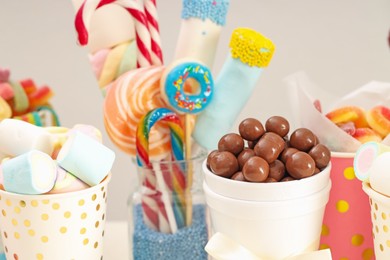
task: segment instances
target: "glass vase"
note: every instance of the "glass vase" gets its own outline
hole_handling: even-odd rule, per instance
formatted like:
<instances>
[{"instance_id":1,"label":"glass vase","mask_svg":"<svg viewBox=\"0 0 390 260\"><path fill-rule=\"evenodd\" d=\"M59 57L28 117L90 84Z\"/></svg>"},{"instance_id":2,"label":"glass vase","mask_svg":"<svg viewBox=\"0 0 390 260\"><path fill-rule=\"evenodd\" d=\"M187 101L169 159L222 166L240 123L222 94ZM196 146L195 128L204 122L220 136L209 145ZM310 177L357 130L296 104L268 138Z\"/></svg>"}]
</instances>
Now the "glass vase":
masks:
<instances>
[{"instance_id":1,"label":"glass vase","mask_svg":"<svg viewBox=\"0 0 390 260\"><path fill-rule=\"evenodd\" d=\"M207 155L206 151L198 150L190 160L175 161L165 160L152 162L150 167L143 167L137 166L138 185L130 195L128 200L129 220L129 235L131 254L134 260L167 259L192 259L201 260L209 257L204 249L209 237L208 223L204 195L202 187L203 177L201 166Z\"/></svg>"}]
</instances>

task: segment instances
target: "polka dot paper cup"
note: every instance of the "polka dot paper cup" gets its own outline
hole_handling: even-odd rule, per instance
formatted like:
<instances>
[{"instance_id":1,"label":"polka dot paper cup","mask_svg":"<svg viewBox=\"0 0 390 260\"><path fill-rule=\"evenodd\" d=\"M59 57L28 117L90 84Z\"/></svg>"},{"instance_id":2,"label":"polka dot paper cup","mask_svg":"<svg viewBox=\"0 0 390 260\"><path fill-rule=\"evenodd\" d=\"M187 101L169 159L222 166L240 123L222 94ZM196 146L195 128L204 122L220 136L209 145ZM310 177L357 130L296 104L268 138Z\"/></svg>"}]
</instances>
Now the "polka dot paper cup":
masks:
<instances>
[{"instance_id":1,"label":"polka dot paper cup","mask_svg":"<svg viewBox=\"0 0 390 260\"><path fill-rule=\"evenodd\" d=\"M354 153L341 153L331 152L331 159L332 167L330 175L332 182L332 188L330 192L329 202L326 206L320 244L320 249L330 248L333 260L357 260L361 259L366 260L371 260L375 259L373 247L373 241L371 225L370 206L368 203L368 197L362 189L362 182L355 177L353 166Z\"/></svg>"},{"instance_id":2,"label":"polka dot paper cup","mask_svg":"<svg viewBox=\"0 0 390 260\"><path fill-rule=\"evenodd\" d=\"M111 173L105 180L98 185L92 187L81 191L59 194L43 195L24 195L7 192L0 190L0 224L1 234L7 259L31 260L32 259L77 259L90 260L102 259L103 253L103 242L107 196L107 186L111 177Z\"/></svg>"},{"instance_id":3,"label":"polka dot paper cup","mask_svg":"<svg viewBox=\"0 0 390 260\"><path fill-rule=\"evenodd\" d=\"M371 213L372 227L372 231L374 239L374 248L376 260L385 260L390 259L390 198L383 195L377 192L370 187L370 184L363 182L363 189L365 193L369 196L369 202L371 209Z\"/></svg>"}]
</instances>

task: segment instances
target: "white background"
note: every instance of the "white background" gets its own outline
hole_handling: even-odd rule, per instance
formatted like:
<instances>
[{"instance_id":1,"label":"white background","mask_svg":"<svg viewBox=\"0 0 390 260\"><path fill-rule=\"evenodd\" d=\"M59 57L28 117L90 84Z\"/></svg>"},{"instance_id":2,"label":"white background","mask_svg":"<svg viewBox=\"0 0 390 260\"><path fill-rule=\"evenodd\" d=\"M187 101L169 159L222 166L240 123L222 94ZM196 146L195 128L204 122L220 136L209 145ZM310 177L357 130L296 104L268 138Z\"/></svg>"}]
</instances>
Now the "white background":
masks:
<instances>
[{"instance_id":1,"label":"white background","mask_svg":"<svg viewBox=\"0 0 390 260\"><path fill-rule=\"evenodd\" d=\"M247 117L255 117L263 121L273 115L282 115L292 120L283 77L304 69L312 80L332 95L341 96L372 80L390 82L390 50L386 40L390 27L390 0L323 0L232 0L226 25L222 32L213 70L217 76L227 54L229 38L233 29L237 27L250 27L272 39L276 46L276 52L270 65L262 75L251 98L237 120L233 130L236 131L237 123ZM116 151L117 156L110 185L108 220L124 220L126 216L126 201L136 176L130 157L115 148L105 133L102 115L102 98L87 58L88 49L77 45L73 21L75 12L71 0L28 0L10 1L0 0L0 66L10 68L12 72L11 77L16 80L29 77L33 78L38 85L48 84L55 92L52 103L59 115L63 126L70 127L77 123L93 124L104 132L104 143ZM181 0L158 0L161 33L165 63L172 61L180 26Z\"/></svg>"}]
</instances>

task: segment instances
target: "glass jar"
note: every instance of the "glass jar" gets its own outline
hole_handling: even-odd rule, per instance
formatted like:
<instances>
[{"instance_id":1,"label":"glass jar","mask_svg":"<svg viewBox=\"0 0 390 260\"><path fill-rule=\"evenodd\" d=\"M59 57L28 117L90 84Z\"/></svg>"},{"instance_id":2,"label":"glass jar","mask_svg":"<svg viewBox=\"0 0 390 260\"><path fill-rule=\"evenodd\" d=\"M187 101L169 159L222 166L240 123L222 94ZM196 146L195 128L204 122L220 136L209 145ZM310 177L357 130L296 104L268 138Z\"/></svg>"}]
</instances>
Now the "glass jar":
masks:
<instances>
[{"instance_id":1,"label":"glass jar","mask_svg":"<svg viewBox=\"0 0 390 260\"><path fill-rule=\"evenodd\" d=\"M208 154L205 150L198 150L190 160L176 161L164 161L152 162L152 169L137 166L138 185L130 195L128 200L129 218L129 238L132 255L135 260L166 259L193 259L200 260L209 258L204 248L208 241L209 234L205 200L202 185L203 179L202 164Z\"/></svg>"}]
</instances>

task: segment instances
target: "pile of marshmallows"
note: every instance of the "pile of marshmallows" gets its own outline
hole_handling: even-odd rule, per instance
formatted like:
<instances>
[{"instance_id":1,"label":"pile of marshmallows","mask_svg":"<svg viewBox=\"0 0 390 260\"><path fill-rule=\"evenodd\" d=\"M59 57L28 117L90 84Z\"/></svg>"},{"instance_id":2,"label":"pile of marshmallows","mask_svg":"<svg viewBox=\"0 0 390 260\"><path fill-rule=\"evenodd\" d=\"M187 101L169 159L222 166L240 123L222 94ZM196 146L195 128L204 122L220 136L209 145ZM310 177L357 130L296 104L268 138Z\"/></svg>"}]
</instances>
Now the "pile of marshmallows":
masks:
<instances>
[{"instance_id":1,"label":"pile of marshmallows","mask_svg":"<svg viewBox=\"0 0 390 260\"><path fill-rule=\"evenodd\" d=\"M16 119L5 119L0 122L0 157L2 161L0 166L1 186L6 191L21 194L33 194L62 193L84 189L99 184L110 173L115 157L115 153L101 143L101 133L95 128L88 125L76 125L71 129L60 127L41 127Z\"/></svg>"},{"instance_id":2,"label":"pile of marshmallows","mask_svg":"<svg viewBox=\"0 0 390 260\"><path fill-rule=\"evenodd\" d=\"M296 129L289 138L288 133L290 129L289 123L285 118L278 116L273 116L267 120L264 128L261 122L253 118L248 118L242 121L239 126L239 134L231 133L225 135L218 141L218 150L214 150L208 155L207 162L208 168L216 175L240 181L257 182L273 182L297 180L315 175L324 169L328 164L330 160L330 152L328 148L319 142L317 137L309 129L303 128Z\"/></svg>"}]
</instances>

